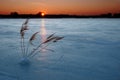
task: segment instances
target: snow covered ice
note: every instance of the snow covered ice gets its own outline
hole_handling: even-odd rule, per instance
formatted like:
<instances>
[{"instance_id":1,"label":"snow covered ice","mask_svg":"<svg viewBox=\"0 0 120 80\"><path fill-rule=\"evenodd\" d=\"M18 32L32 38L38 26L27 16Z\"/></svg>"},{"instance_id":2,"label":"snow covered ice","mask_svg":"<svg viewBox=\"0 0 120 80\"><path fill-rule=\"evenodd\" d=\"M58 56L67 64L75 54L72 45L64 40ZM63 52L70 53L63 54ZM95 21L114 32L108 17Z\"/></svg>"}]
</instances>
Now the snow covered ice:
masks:
<instances>
[{"instance_id":1,"label":"snow covered ice","mask_svg":"<svg viewBox=\"0 0 120 80\"><path fill-rule=\"evenodd\" d=\"M32 34L37 31L41 31L43 25L44 27L44 31L42 32L46 32L46 35L53 34L51 33L56 33L57 35L64 36L65 38L56 44L53 44L48 47L56 52L44 51L38 54L34 57L30 59L30 64L28 65L20 65L19 63L21 59L22 56L20 46L20 36L19 31L23 22L26 20L24 19L0 19L0 80L120 80L120 27L120 19L71 19L66 19L62 18L64 19L30 19L29 24L30 31L25 34L31 37L31 33Z\"/></svg>"}]
</instances>

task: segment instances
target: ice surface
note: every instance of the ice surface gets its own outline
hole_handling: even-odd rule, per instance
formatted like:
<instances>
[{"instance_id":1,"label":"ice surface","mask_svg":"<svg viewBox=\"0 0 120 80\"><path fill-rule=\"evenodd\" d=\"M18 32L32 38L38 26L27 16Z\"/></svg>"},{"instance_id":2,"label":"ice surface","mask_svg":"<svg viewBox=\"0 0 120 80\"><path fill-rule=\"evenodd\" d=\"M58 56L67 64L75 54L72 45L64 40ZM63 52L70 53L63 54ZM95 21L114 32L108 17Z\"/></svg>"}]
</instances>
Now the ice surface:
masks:
<instances>
[{"instance_id":1,"label":"ice surface","mask_svg":"<svg viewBox=\"0 0 120 80\"><path fill-rule=\"evenodd\" d=\"M30 65L20 65L19 63L22 57L22 56L20 48L20 38L19 31L21 27L21 24L26 20L24 19L0 19L0 80L120 80L120 19L30 19L29 24L29 29L30 29L26 34L26 41L34 32L39 31L41 31L43 25L44 27L47 35L54 33L55 33L60 36L64 36L65 38L56 44L52 44L49 48L55 50L55 52L45 51L42 52L31 59L30 60Z\"/></svg>"}]
</instances>

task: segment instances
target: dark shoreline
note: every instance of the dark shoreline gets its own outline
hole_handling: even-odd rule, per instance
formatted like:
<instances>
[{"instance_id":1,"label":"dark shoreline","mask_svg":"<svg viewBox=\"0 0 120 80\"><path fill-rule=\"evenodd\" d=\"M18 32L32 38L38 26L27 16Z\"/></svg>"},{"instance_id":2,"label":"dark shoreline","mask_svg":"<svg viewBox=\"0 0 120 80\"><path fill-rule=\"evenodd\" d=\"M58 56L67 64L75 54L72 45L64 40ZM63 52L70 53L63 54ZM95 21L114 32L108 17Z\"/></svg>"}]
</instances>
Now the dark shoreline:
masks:
<instances>
[{"instance_id":1,"label":"dark shoreline","mask_svg":"<svg viewBox=\"0 0 120 80\"><path fill-rule=\"evenodd\" d=\"M41 15L41 13L35 14L18 14L17 12L13 12L10 14L6 14L8 15L2 14L0 14L0 19L7 19L5 18L9 19L13 18L11 19L15 19L22 18L20 19L29 18L54 18L52 19L56 18L54 19L61 18L120 18L120 13L111 14L111 13L104 14L96 15L75 15L61 14L47 14L44 16Z\"/></svg>"},{"instance_id":2,"label":"dark shoreline","mask_svg":"<svg viewBox=\"0 0 120 80\"><path fill-rule=\"evenodd\" d=\"M84 17L80 18L70 17L68 18L64 17L60 18L56 17L58 18L53 17L49 18L43 17L45 18L36 18L38 17L34 18L28 17L20 18L22 17L16 18L11 18L13 17L9 18L5 17L7 18L0 18L1 19L120 19L120 17L116 18L116 17L109 18L105 17Z\"/></svg>"}]
</instances>

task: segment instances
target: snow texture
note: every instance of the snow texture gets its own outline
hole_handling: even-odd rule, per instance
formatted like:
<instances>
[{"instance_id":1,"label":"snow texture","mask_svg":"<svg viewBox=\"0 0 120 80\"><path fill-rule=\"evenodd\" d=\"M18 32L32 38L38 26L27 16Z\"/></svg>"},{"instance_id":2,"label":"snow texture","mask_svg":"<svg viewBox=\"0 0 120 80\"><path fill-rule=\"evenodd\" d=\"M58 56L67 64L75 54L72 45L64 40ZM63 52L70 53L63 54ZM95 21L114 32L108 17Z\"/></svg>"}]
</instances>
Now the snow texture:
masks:
<instances>
[{"instance_id":1,"label":"snow texture","mask_svg":"<svg viewBox=\"0 0 120 80\"><path fill-rule=\"evenodd\" d=\"M19 64L20 61L22 57L20 46L20 36L19 31L21 27L21 24L26 20L24 19L0 19L0 80L120 80L120 19L76 19L72 18L70 19L30 19L29 24L29 29L30 29L26 34L26 40L25 38L26 42L34 32L39 31L44 28L43 32L47 32L45 36L51 35L49 34L55 33L60 36L64 36L65 38L59 42L55 44L52 44L47 48L52 49L56 52L44 51L42 52L30 59L30 64L28 65L23 65Z\"/></svg>"}]
</instances>

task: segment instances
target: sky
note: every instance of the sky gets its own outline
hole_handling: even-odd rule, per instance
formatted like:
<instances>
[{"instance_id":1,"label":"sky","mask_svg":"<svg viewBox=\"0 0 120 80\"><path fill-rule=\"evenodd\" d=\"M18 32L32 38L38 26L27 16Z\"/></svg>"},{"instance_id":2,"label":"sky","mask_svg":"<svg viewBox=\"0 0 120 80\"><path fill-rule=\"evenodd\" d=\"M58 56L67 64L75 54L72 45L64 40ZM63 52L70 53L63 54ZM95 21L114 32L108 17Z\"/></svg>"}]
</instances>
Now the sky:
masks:
<instances>
[{"instance_id":1,"label":"sky","mask_svg":"<svg viewBox=\"0 0 120 80\"><path fill-rule=\"evenodd\" d=\"M82 15L90 15L88 14L93 15L97 14L112 13L120 13L120 0L0 0L0 14L10 14L10 12L15 12L15 11L19 13L20 14L26 13L27 14L35 14L39 12L45 12L47 14L65 14Z\"/></svg>"}]
</instances>

